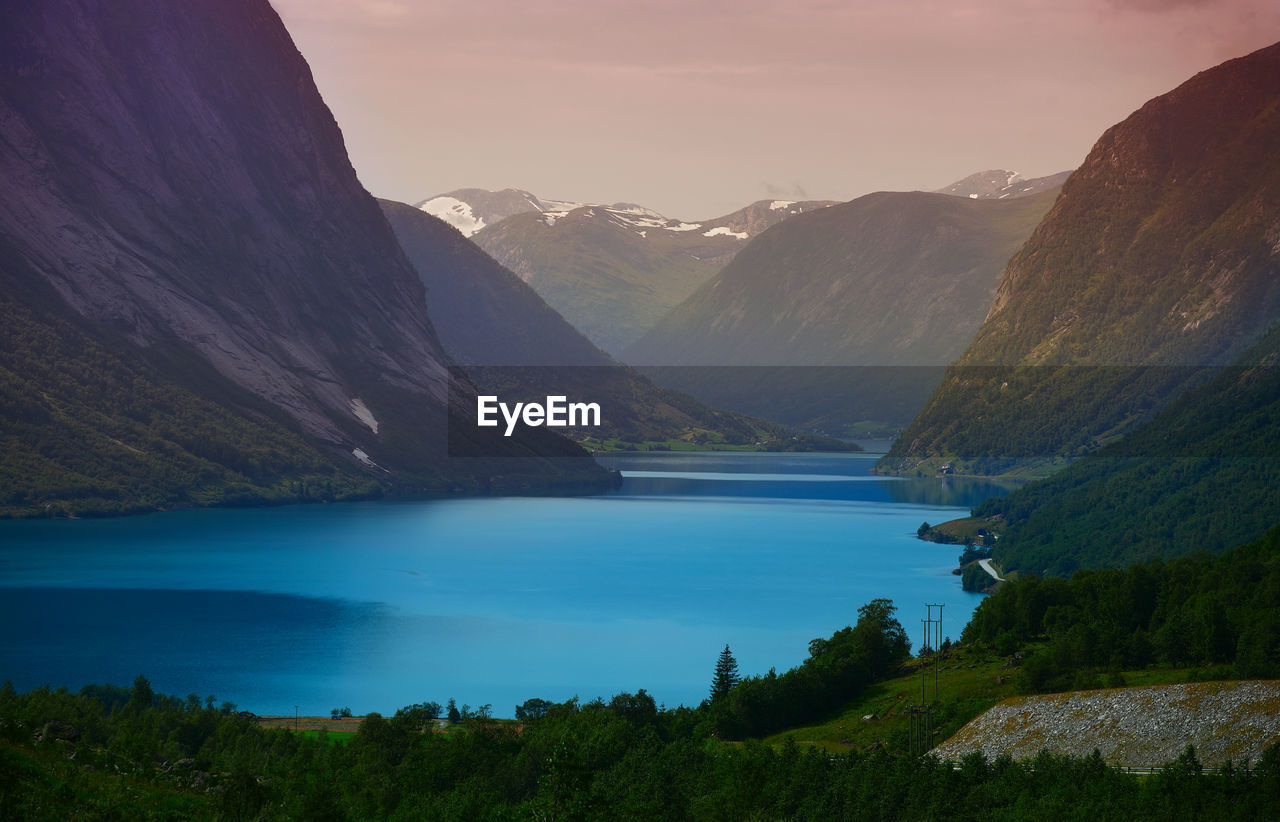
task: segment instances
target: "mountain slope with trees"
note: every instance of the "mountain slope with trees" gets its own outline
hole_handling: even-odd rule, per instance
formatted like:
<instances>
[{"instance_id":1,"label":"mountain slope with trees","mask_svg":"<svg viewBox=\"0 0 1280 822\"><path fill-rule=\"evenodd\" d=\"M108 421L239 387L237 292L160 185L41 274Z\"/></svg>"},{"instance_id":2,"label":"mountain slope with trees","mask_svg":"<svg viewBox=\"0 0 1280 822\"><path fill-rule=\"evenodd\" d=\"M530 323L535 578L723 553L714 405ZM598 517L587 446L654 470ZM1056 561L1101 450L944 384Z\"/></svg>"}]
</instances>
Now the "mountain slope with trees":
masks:
<instances>
[{"instance_id":1,"label":"mountain slope with trees","mask_svg":"<svg viewBox=\"0 0 1280 822\"><path fill-rule=\"evenodd\" d=\"M535 289L542 298L603 350L615 355L650 328L659 318L730 261L755 236L778 222L831 205L830 201L773 201L759 201L728 215L693 223L670 219L643 207L621 203L611 206L565 203L545 211L520 213L479 230L472 238L479 246Z\"/></svg>"},{"instance_id":2,"label":"mountain slope with trees","mask_svg":"<svg viewBox=\"0 0 1280 822\"><path fill-rule=\"evenodd\" d=\"M639 447L642 443L689 443L793 449L819 447L831 450L852 450L854 446L807 436L800 439L784 427L738 413L711 407L691 397L654 385L645 377L609 357L547 305L533 289L444 222L416 208L389 200L379 203L428 293L427 308L445 349L485 391L498 392L504 401L543 401L551 393L601 405L601 426L565 429L567 435L593 446Z\"/></svg>"},{"instance_id":3,"label":"mountain slope with trees","mask_svg":"<svg viewBox=\"0 0 1280 822\"><path fill-rule=\"evenodd\" d=\"M1280 329L1278 325L1236 365L1220 369L1211 381L1180 396L1146 425L1049 477L1020 488L1007 497L987 500L974 511L975 516L1000 521L1002 534L994 555L1004 568L1062 575L1079 568L1116 567L1160 557L1167 559L1203 551L1220 552L1256 539L1280 521L1280 408Z\"/></svg>"},{"instance_id":4,"label":"mountain slope with trees","mask_svg":"<svg viewBox=\"0 0 1280 822\"><path fill-rule=\"evenodd\" d=\"M1011 647L1034 639L1048 642L1024 662L1018 676L1022 692L1042 692L1104 686L1109 673L1153 665L1220 667L1214 677L1273 678L1280 674L1280 530L1277 526L1252 543L1213 557L1206 552L1167 561L1158 559L1120 569L1078 571L1069 579L1024 575L1007 582L978 606L961 639Z\"/></svg>"},{"instance_id":5,"label":"mountain slope with trees","mask_svg":"<svg viewBox=\"0 0 1280 822\"><path fill-rule=\"evenodd\" d=\"M1211 376L1204 368L1232 363L1280 318L1280 179L1280 48L1278 44L1204 72L1149 103L1105 133L1064 186L1057 203L1007 267L984 323L922 412L894 446L884 465L899 471L931 470L945 461L960 469L989 473L1008 469L1006 458L1062 458L1086 453L1140 424L1179 393Z\"/></svg>"},{"instance_id":6,"label":"mountain slope with trees","mask_svg":"<svg viewBox=\"0 0 1280 822\"><path fill-rule=\"evenodd\" d=\"M941 375L941 368L963 350L990 304L1002 269L1052 204L1057 189L1029 197L1003 201L970 199L920 192L881 192L788 220L754 239L728 266L662 319L650 332L624 352L624 360L647 368L661 382L707 399L792 424L837 426L835 421L880 420L905 425L921 406ZM723 371L704 366L735 366Z\"/></svg>"}]
</instances>

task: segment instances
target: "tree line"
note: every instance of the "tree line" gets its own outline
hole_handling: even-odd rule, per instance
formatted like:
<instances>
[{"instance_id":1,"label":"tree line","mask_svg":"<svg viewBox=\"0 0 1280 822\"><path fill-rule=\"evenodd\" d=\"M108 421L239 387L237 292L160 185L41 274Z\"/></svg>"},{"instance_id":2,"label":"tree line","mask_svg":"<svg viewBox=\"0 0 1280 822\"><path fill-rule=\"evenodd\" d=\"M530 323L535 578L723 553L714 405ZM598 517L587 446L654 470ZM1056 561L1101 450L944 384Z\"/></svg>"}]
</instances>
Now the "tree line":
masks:
<instances>
[{"instance_id":1,"label":"tree line","mask_svg":"<svg viewBox=\"0 0 1280 822\"><path fill-rule=\"evenodd\" d=\"M424 733L407 713L387 718L372 713L344 745L280 729L262 730L252 718L192 696L184 700L155 694L141 677L132 688L75 693L39 688L24 694L0 688L0 805L12 819L431 820L711 820L772 819L856 820L981 819L1198 820L1275 818L1280 808L1280 749L1272 748L1251 768L1238 763L1206 772L1190 750L1155 776L1137 777L1107 767L1098 756L1066 757L1046 753L1026 762L969 755L956 764L877 751L836 756L788 743L775 747L756 741L728 745L709 736L703 708L659 709L643 691L602 700L548 704L539 716L518 723L473 719L460 734Z\"/></svg>"},{"instance_id":2,"label":"tree line","mask_svg":"<svg viewBox=\"0 0 1280 822\"><path fill-rule=\"evenodd\" d=\"M1028 693L1123 684L1118 672L1155 664L1173 667L1202 666L1212 678L1268 678L1280 676L1280 526L1257 541L1216 556L1206 552L1167 561L1158 559L1121 569L1078 571L1069 579L1024 575L1004 583L979 605L962 635L962 642L986 642L1006 653L1026 642L1043 641L1045 645L1024 660L1017 682Z\"/></svg>"}]
</instances>

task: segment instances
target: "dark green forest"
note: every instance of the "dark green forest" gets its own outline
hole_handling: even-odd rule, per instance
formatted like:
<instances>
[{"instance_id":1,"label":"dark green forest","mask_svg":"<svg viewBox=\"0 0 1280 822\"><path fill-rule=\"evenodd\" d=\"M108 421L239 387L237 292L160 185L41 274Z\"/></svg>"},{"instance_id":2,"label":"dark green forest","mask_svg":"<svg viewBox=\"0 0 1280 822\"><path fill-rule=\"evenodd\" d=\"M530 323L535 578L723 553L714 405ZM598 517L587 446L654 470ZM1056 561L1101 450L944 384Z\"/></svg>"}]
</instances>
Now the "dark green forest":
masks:
<instances>
[{"instance_id":1,"label":"dark green forest","mask_svg":"<svg viewBox=\"0 0 1280 822\"><path fill-rule=\"evenodd\" d=\"M841 629L826 639L814 639L809 646L809 657L800 665L780 675L772 670L763 676L752 676L741 679L720 699L713 699L709 707L710 723L715 735L727 739L763 737L784 729L820 720L859 694L871 683L882 678L908 658L911 649L904 630L894 615L896 609L890 600L876 599L859 609L859 619L854 626Z\"/></svg>"},{"instance_id":2,"label":"dark green forest","mask_svg":"<svg viewBox=\"0 0 1280 822\"><path fill-rule=\"evenodd\" d=\"M160 346L131 360L114 353L127 342L74 324L65 318L4 294L0 299L0 425L0 514L26 516L127 514L179 506L241 505L365 498L382 494L378 481L340 463L307 442L301 434L264 412L250 396L222 396L223 404L210 399L228 385L198 359ZM181 386L160 374L162 367L183 373L200 391Z\"/></svg>"},{"instance_id":3,"label":"dark green forest","mask_svg":"<svg viewBox=\"0 0 1280 822\"><path fill-rule=\"evenodd\" d=\"M1064 576L1079 568L1120 567L1158 557L1170 558L1204 550L1219 552L1256 539L1280 521L1280 445L1280 328L1274 328L1235 365L1215 370L1210 382L1180 397L1145 426L1046 479L1029 484L1006 497L987 500L973 512L977 517L1002 519L1002 537L994 556L1006 568Z\"/></svg>"},{"instance_id":4,"label":"dark green forest","mask_svg":"<svg viewBox=\"0 0 1280 822\"><path fill-rule=\"evenodd\" d=\"M1022 576L1001 584L996 592L982 601L962 635L962 641L990 643L1004 654L1034 640L1045 644L1024 660L1018 674L1019 688L1025 692L1044 692L1125 684L1117 672L1151 666L1200 667L1205 678L1280 678L1280 525L1255 542L1214 557L1207 552L1166 561L1159 559L1127 568L1079 571L1069 579Z\"/></svg>"},{"instance_id":5,"label":"dark green forest","mask_svg":"<svg viewBox=\"0 0 1280 822\"><path fill-rule=\"evenodd\" d=\"M1135 776L1107 767L1097 755L1073 759L1046 753L1024 762L971 755L956 763L876 752L834 756L790 743L777 748L757 741L730 745L707 733L703 709L659 710L643 691L590 702L557 704L521 724L474 718L445 733L424 732L408 710L387 719L371 713L347 742L258 727L254 719L193 695L185 699L157 695L141 676L131 689L94 687L76 694L42 688L19 695L7 686L0 692L0 804L7 819L432 820L599 819L668 820L812 819L817 820L1200 820L1273 818L1280 807L1280 748L1272 748L1253 766L1238 764L1207 772L1190 751L1153 776Z\"/></svg>"},{"instance_id":6,"label":"dark green forest","mask_svg":"<svg viewBox=\"0 0 1280 822\"><path fill-rule=\"evenodd\" d=\"M698 707L660 707L643 689L583 703L531 699L517 708L518 722L490 719L486 710L456 716L445 730L434 729L440 703L421 702L386 717L370 713L350 737L261 728L255 717L213 697L158 695L143 675L131 687L87 686L78 693L41 687L19 695L8 682L0 690L0 805L9 819L430 820L599 819L662 820L810 819L819 820L1261 819L1280 812L1280 747L1270 748L1258 763L1232 763L1212 772L1201 767L1192 748L1155 775L1140 777L1108 767L1096 754L1075 759L1044 752L1028 762L971 755L956 764L883 746L838 756L788 740L775 746L754 738L779 726L824 717L905 659L910 649L891 602L877 599L862 608L857 624L811 642L809 660L789 672L739 680L727 647L715 666L711 698ZM1055 594L1066 588L1082 602L1080 613L1096 614L1164 598L1167 588L1226 597L1247 587L1258 562L1272 570L1265 586L1277 594L1279 530L1268 543L1213 560L1209 575L1193 560L1178 560L1165 585L1141 582L1155 571L1103 572L1066 581L1021 581L987 600L967 633L976 642L1038 636L1051 614L1051 638L1069 621ZM1193 641L1190 659L1216 659L1217 649ZM1198 575L1220 581L1197 585Z\"/></svg>"}]
</instances>

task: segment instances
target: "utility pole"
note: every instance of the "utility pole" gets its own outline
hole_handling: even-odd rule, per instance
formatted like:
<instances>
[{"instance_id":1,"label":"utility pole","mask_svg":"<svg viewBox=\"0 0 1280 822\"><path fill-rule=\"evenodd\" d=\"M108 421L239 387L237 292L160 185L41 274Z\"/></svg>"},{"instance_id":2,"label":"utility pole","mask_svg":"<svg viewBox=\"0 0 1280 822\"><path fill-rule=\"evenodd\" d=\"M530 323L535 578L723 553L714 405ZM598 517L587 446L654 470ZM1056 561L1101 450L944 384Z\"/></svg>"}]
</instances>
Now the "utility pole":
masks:
<instances>
[{"instance_id":1,"label":"utility pole","mask_svg":"<svg viewBox=\"0 0 1280 822\"><path fill-rule=\"evenodd\" d=\"M936 623L937 627L933 643L930 647L932 648L934 655L934 695L935 701L938 697L938 676L940 653L940 648L942 637L942 610L945 604L930 604L926 603L927 612L929 617L928 622L931 625ZM936 621L932 619L932 608L936 606L939 610L939 615ZM928 643L928 639L926 635L926 644Z\"/></svg>"},{"instance_id":2,"label":"utility pole","mask_svg":"<svg viewBox=\"0 0 1280 822\"><path fill-rule=\"evenodd\" d=\"M924 755L932 746L932 705L928 700L927 686L928 682L928 668L922 659L921 669L921 703L917 706L907 706L910 722L910 754L915 755ZM939 664L942 616L942 604L926 603L927 617L921 620L923 628L923 643L921 647L921 657L926 648L930 648L934 656L934 700L938 699L938 668ZM938 619L933 619L932 610L935 606L939 609ZM931 629L937 624L936 632Z\"/></svg>"},{"instance_id":3,"label":"utility pole","mask_svg":"<svg viewBox=\"0 0 1280 822\"><path fill-rule=\"evenodd\" d=\"M922 663L920 667L921 673L921 686L922 690L921 705L927 704L927 670L922 659ZM922 657L925 649L929 647L929 629L930 621L926 619L921 621L924 629L924 637L921 652Z\"/></svg>"}]
</instances>

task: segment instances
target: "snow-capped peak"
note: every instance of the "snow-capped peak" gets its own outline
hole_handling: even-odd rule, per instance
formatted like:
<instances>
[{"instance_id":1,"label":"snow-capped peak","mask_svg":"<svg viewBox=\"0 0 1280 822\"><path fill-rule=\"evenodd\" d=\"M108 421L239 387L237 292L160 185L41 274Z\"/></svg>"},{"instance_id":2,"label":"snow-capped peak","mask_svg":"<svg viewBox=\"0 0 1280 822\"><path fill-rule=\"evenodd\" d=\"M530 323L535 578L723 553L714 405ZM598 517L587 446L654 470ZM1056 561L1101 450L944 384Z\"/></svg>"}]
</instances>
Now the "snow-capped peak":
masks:
<instances>
[{"instance_id":1,"label":"snow-capped peak","mask_svg":"<svg viewBox=\"0 0 1280 822\"><path fill-rule=\"evenodd\" d=\"M567 212L590 205L589 203L543 199L539 198L542 206L542 211L557 212Z\"/></svg>"},{"instance_id":2,"label":"snow-capped peak","mask_svg":"<svg viewBox=\"0 0 1280 822\"><path fill-rule=\"evenodd\" d=\"M418 207L423 211L445 221L456 228L467 237L472 236L486 225L483 219L473 214L471 206L467 203L450 196L442 195L423 202Z\"/></svg>"}]
</instances>

